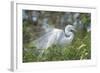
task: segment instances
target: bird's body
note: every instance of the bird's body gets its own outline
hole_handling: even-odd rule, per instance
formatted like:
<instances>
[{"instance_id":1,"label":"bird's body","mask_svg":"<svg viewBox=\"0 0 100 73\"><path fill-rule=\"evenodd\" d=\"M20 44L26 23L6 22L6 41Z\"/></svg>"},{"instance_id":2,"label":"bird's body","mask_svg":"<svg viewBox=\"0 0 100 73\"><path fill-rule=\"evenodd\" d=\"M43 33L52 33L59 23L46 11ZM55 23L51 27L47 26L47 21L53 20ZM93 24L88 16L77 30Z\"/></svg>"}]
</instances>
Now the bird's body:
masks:
<instances>
[{"instance_id":1,"label":"bird's body","mask_svg":"<svg viewBox=\"0 0 100 73\"><path fill-rule=\"evenodd\" d=\"M35 43L36 48L39 49L46 49L52 46L53 45L59 45L63 46L67 45L71 43L74 37L74 35L72 31L70 30L74 30L73 26L71 25L67 25L65 28L65 33L63 30L55 28L45 34L45 35L34 41Z\"/></svg>"}]
</instances>

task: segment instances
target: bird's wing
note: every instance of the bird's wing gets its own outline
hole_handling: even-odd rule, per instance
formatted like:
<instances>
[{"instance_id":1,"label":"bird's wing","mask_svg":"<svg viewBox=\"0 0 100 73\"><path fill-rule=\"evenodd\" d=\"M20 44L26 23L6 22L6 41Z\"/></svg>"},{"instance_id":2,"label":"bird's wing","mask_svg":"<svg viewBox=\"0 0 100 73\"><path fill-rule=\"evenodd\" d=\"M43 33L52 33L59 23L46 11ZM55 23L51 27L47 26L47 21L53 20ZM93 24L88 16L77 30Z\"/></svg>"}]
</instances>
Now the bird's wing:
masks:
<instances>
[{"instance_id":1,"label":"bird's wing","mask_svg":"<svg viewBox=\"0 0 100 73\"><path fill-rule=\"evenodd\" d=\"M45 35L34 41L35 44L38 49L44 49L49 47L53 42L55 38L55 33L54 35L53 31L46 33Z\"/></svg>"}]
</instances>

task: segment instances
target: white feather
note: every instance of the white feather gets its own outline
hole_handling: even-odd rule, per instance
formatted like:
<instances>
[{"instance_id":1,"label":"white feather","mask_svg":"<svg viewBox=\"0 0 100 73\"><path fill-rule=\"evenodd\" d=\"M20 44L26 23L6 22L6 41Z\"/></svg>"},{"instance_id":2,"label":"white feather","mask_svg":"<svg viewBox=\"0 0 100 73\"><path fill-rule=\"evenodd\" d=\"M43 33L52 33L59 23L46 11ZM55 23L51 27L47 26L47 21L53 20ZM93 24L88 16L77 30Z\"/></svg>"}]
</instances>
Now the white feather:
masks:
<instances>
[{"instance_id":1,"label":"white feather","mask_svg":"<svg viewBox=\"0 0 100 73\"><path fill-rule=\"evenodd\" d=\"M74 30L74 27L71 25L67 25L65 28L65 33L63 30L55 28L52 30L46 33L45 35L34 41L35 45L37 49L46 49L52 46L53 45L57 45L57 44L62 46L67 45L71 43L74 37L73 31L72 33L70 30Z\"/></svg>"}]
</instances>

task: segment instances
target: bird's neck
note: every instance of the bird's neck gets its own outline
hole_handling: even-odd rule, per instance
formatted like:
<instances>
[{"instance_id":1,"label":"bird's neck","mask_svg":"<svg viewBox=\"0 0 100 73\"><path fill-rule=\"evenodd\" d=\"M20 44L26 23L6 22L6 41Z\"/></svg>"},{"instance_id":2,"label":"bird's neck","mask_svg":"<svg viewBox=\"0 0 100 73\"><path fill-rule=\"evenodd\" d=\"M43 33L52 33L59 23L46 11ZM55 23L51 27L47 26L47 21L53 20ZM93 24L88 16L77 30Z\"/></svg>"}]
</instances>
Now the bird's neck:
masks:
<instances>
[{"instance_id":1,"label":"bird's neck","mask_svg":"<svg viewBox=\"0 0 100 73\"><path fill-rule=\"evenodd\" d=\"M74 34L72 32L68 31L66 32L65 33L66 39L69 40L73 40L74 36Z\"/></svg>"}]
</instances>

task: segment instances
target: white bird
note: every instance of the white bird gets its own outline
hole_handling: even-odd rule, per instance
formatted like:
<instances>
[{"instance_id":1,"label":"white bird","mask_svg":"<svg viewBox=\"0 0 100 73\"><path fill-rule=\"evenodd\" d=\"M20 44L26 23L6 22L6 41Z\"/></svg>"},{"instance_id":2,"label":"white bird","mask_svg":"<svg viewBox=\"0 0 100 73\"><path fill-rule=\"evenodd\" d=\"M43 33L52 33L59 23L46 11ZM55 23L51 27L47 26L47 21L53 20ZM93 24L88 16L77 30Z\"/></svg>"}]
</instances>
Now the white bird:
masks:
<instances>
[{"instance_id":1,"label":"white bird","mask_svg":"<svg viewBox=\"0 0 100 73\"><path fill-rule=\"evenodd\" d=\"M74 26L70 25L68 25L65 27L65 31L64 31L60 29L54 28L50 31L48 32L44 35L38 39L34 41L34 43L37 49L46 49L52 46L53 45L61 45L62 46L69 45L72 41L74 37L74 33L71 31L75 31L75 30Z\"/></svg>"}]
</instances>

